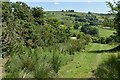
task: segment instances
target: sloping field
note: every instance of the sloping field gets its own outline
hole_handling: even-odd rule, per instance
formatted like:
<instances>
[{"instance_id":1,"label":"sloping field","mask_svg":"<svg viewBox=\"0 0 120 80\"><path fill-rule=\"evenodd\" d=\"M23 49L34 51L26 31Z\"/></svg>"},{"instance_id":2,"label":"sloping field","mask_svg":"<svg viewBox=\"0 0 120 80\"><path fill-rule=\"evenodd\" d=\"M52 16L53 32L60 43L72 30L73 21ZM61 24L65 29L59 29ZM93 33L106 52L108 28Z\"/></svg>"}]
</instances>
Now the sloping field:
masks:
<instances>
[{"instance_id":1,"label":"sloping field","mask_svg":"<svg viewBox=\"0 0 120 80\"><path fill-rule=\"evenodd\" d=\"M110 37L108 36L113 35L114 32L117 32L114 30L109 30L101 28L98 28L100 37Z\"/></svg>"},{"instance_id":2,"label":"sloping field","mask_svg":"<svg viewBox=\"0 0 120 80\"><path fill-rule=\"evenodd\" d=\"M112 46L105 44L101 44L93 43L89 45L88 44L86 51L78 53L75 54L73 61L70 62L66 65L61 67L61 70L60 68L58 75L59 73L59 77L68 78L87 78L94 77L93 74L93 72L101 62L109 57L112 53L105 53L107 52L99 53L91 53L90 51L105 50L110 49L114 47L114 44L113 46L111 45Z\"/></svg>"}]
</instances>

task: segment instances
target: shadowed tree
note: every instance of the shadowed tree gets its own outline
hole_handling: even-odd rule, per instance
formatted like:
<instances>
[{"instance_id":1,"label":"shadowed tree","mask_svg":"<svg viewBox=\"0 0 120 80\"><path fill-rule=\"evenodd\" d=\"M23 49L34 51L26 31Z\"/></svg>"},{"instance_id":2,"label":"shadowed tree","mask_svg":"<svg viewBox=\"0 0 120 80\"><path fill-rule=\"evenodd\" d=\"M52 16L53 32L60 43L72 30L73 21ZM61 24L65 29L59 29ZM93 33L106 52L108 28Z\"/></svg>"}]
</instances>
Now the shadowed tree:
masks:
<instances>
[{"instance_id":1,"label":"shadowed tree","mask_svg":"<svg viewBox=\"0 0 120 80\"><path fill-rule=\"evenodd\" d=\"M117 32L117 39L119 43L120 41L120 1L116 2L114 2L115 5L111 4L113 3L108 2L107 1L107 5L111 8L112 14L116 15L115 16L114 20L116 20L114 22L115 28Z\"/></svg>"}]
</instances>

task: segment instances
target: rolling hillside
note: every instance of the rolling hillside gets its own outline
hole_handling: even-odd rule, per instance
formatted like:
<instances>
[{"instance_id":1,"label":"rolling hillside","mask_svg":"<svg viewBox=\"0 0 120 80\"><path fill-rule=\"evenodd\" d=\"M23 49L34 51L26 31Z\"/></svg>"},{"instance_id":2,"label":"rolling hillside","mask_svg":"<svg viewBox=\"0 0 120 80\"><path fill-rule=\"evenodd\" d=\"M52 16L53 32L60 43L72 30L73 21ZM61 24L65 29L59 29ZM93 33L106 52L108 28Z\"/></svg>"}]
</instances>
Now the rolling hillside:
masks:
<instances>
[{"instance_id":1,"label":"rolling hillside","mask_svg":"<svg viewBox=\"0 0 120 80\"><path fill-rule=\"evenodd\" d=\"M103 50L107 50L111 49L115 47L115 45L99 44L94 43L90 44L87 46L85 51L76 53L74 57L73 61L70 62L66 65L61 67L59 71L59 77L66 78L89 78L94 77L94 75L93 71L97 68L99 64L103 62L105 59L106 61L108 57L113 54L117 54L116 53L112 53L112 54L108 52L98 53L94 53L93 51Z\"/></svg>"}]
</instances>

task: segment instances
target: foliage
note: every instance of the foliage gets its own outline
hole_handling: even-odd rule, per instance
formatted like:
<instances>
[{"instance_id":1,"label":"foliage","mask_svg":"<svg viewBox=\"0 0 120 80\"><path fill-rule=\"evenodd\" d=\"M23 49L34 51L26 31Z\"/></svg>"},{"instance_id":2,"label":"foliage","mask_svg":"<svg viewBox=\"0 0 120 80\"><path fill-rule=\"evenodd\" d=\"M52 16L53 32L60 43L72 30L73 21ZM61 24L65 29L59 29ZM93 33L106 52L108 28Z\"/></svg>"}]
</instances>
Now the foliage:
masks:
<instances>
[{"instance_id":1,"label":"foliage","mask_svg":"<svg viewBox=\"0 0 120 80\"><path fill-rule=\"evenodd\" d=\"M83 17L78 17L74 19L76 20L75 21L83 22L87 22L85 18Z\"/></svg>"},{"instance_id":2,"label":"foliage","mask_svg":"<svg viewBox=\"0 0 120 80\"><path fill-rule=\"evenodd\" d=\"M74 29L78 29L79 27L79 26L78 22L75 22L74 27L73 25Z\"/></svg>"},{"instance_id":3,"label":"foliage","mask_svg":"<svg viewBox=\"0 0 120 80\"><path fill-rule=\"evenodd\" d=\"M116 20L114 22L115 28L117 32L117 37L120 41L120 22L119 24L120 20L120 1L116 2L113 2L116 4L113 5L112 3L108 2L107 1L107 5L111 8L112 12L115 16L114 20ZM119 40L118 42L120 42Z\"/></svg>"},{"instance_id":4,"label":"foliage","mask_svg":"<svg viewBox=\"0 0 120 80\"><path fill-rule=\"evenodd\" d=\"M75 14L66 14L66 16L75 17L79 17L79 15Z\"/></svg>"},{"instance_id":5,"label":"foliage","mask_svg":"<svg viewBox=\"0 0 120 80\"><path fill-rule=\"evenodd\" d=\"M90 15L86 15L86 17L87 21L91 24L88 25L94 26L98 25L98 20L96 16L92 14L88 14Z\"/></svg>"},{"instance_id":6,"label":"foliage","mask_svg":"<svg viewBox=\"0 0 120 80\"><path fill-rule=\"evenodd\" d=\"M39 7L33 7L32 10L31 9L34 19L34 21L40 25L44 24L44 18L43 20L44 16L43 8Z\"/></svg>"},{"instance_id":7,"label":"foliage","mask_svg":"<svg viewBox=\"0 0 120 80\"><path fill-rule=\"evenodd\" d=\"M3 52L10 53L10 49L11 50L14 48L13 45L14 44L16 43L17 45L22 44L25 46L35 48L38 46L44 47L46 46L53 45L55 43L60 43L65 41L69 38L70 34L69 27L65 26L61 26L59 21L56 19L46 19L45 15L44 17L44 13L42 9L42 8L37 7L33 7L32 10L29 6L22 2L10 3L12 2L4 2L2 3L3 7L2 6L3 14L2 16L3 18L2 22L3 20L2 28L3 26L2 38L3 48ZM7 13L9 14L6 14Z\"/></svg>"},{"instance_id":8,"label":"foliage","mask_svg":"<svg viewBox=\"0 0 120 80\"><path fill-rule=\"evenodd\" d=\"M107 44L113 42L118 42L116 40L116 36L112 36L111 34L111 36L106 38L106 42Z\"/></svg>"},{"instance_id":9,"label":"foliage","mask_svg":"<svg viewBox=\"0 0 120 80\"><path fill-rule=\"evenodd\" d=\"M73 54L77 51L79 51L85 48L85 44L83 39L83 41L81 40L70 40L68 44L67 51L70 53L68 54Z\"/></svg>"},{"instance_id":10,"label":"foliage","mask_svg":"<svg viewBox=\"0 0 120 80\"><path fill-rule=\"evenodd\" d=\"M120 57L119 59L118 55L111 55L113 56L109 57L109 59L98 66L100 67L97 68L96 75L95 73L96 77L100 78L104 80L104 78L110 78L108 79L113 80L115 77L117 80L118 76L119 72L118 73L119 69L119 61Z\"/></svg>"},{"instance_id":11,"label":"foliage","mask_svg":"<svg viewBox=\"0 0 120 80\"><path fill-rule=\"evenodd\" d=\"M85 32L83 33L88 34L95 36L98 36L99 34L97 33L99 33L97 29L97 28L89 26L88 24L85 25L81 27L81 32Z\"/></svg>"},{"instance_id":12,"label":"foliage","mask_svg":"<svg viewBox=\"0 0 120 80\"><path fill-rule=\"evenodd\" d=\"M78 52L84 49L85 49L85 44L86 46L89 42L90 44L90 37L89 36L86 36L82 37L78 39L75 39L71 40L73 39L66 41L68 42L63 43L58 45L57 43L56 48L56 49L60 51L61 53L65 53L64 52L68 54L73 55L76 53L74 52Z\"/></svg>"},{"instance_id":13,"label":"foliage","mask_svg":"<svg viewBox=\"0 0 120 80\"><path fill-rule=\"evenodd\" d=\"M52 61L51 64L52 62L52 67L55 72L57 73L60 67L59 67L61 63L60 57L60 53L59 55L57 51L56 53L53 53Z\"/></svg>"},{"instance_id":14,"label":"foliage","mask_svg":"<svg viewBox=\"0 0 120 80\"><path fill-rule=\"evenodd\" d=\"M64 10L61 11L64 12Z\"/></svg>"},{"instance_id":15,"label":"foliage","mask_svg":"<svg viewBox=\"0 0 120 80\"><path fill-rule=\"evenodd\" d=\"M93 37L91 38L93 43L99 43L99 38L97 37Z\"/></svg>"},{"instance_id":16,"label":"foliage","mask_svg":"<svg viewBox=\"0 0 120 80\"><path fill-rule=\"evenodd\" d=\"M32 21L33 15L32 17L32 12L31 11L29 6L28 8L28 5L22 2L15 2L17 3L12 3L12 9L11 7L12 11L13 14L15 19L19 19L28 21Z\"/></svg>"},{"instance_id":17,"label":"foliage","mask_svg":"<svg viewBox=\"0 0 120 80\"><path fill-rule=\"evenodd\" d=\"M92 14L89 10L88 14Z\"/></svg>"},{"instance_id":18,"label":"foliage","mask_svg":"<svg viewBox=\"0 0 120 80\"><path fill-rule=\"evenodd\" d=\"M106 42L104 37L100 37L99 40L99 41L101 44L105 44Z\"/></svg>"},{"instance_id":19,"label":"foliage","mask_svg":"<svg viewBox=\"0 0 120 80\"><path fill-rule=\"evenodd\" d=\"M66 10L66 12L74 12L74 10Z\"/></svg>"},{"instance_id":20,"label":"foliage","mask_svg":"<svg viewBox=\"0 0 120 80\"><path fill-rule=\"evenodd\" d=\"M105 18L102 24L105 28L106 27L114 28L114 19L112 19L105 17Z\"/></svg>"},{"instance_id":21,"label":"foliage","mask_svg":"<svg viewBox=\"0 0 120 80\"><path fill-rule=\"evenodd\" d=\"M14 78L12 77L19 78L25 78L29 77L28 78L32 77L37 78L43 78L54 77L58 74L56 74L58 71L60 66L64 64L62 63L66 63L64 62L67 61L67 58L65 58L65 56L68 57L66 56L68 55L60 55L60 53L58 50L57 52L55 51L50 52L50 51L42 49L43 48L39 48L33 49L22 46L19 46L19 50L18 52L12 51L13 55L11 56L9 61L5 64L5 71L6 75L3 77L10 78ZM29 75L24 75L27 74ZM21 73L22 71L22 75ZM63 61L64 60L66 61Z\"/></svg>"},{"instance_id":22,"label":"foliage","mask_svg":"<svg viewBox=\"0 0 120 80\"><path fill-rule=\"evenodd\" d=\"M2 2L2 9L3 13L2 18L2 29L3 27L2 36L2 49L3 53L10 54L9 56L10 56L9 60L5 65L5 78L41 78L56 77L59 69L60 69L60 66L64 65L69 61L71 60L71 55L78 51L80 51L85 48L85 44L86 45L90 42L91 38L89 35L77 34L77 38L76 40L72 40L70 39L71 35L70 28L69 26L64 25L65 22L61 25L60 21L54 18L49 18L45 16L45 13L41 7L35 7L31 8L26 4L22 2L14 2L16 3L8 2ZM77 26L78 29L78 23L77 24L76 22L75 27ZM71 12L75 12L72 10L68 11Z\"/></svg>"},{"instance_id":23,"label":"foliage","mask_svg":"<svg viewBox=\"0 0 120 80\"><path fill-rule=\"evenodd\" d=\"M85 34L81 32L82 33L80 33L75 34L74 32L73 37L78 37L76 38L78 39L83 39L86 35ZM75 35L76 36L74 36L74 35Z\"/></svg>"},{"instance_id":24,"label":"foliage","mask_svg":"<svg viewBox=\"0 0 120 80\"><path fill-rule=\"evenodd\" d=\"M66 14L66 16L75 17L75 19L74 20L78 22L88 22L90 26L91 25L92 26L96 26L98 24L98 20L95 15L91 14L87 14L83 16L84 15L72 14Z\"/></svg>"},{"instance_id":25,"label":"foliage","mask_svg":"<svg viewBox=\"0 0 120 80\"><path fill-rule=\"evenodd\" d=\"M120 0L117 4L117 6L118 10L116 11L118 11L115 18L115 26L117 33L118 39L120 40L120 22L119 24L120 20ZM119 42L120 42L120 41L119 41Z\"/></svg>"},{"instance_id":26,"label":"foliage","mask_svg":"<svg viewBox=\"0 0 120 80\"><path fill-rule=\"evenodd\" d=\"M85 45L87 45L92 42L91 35L84 35Z\"/></svg>"},{"instance_id":27,"label":"foliage","mask_svg":"<svg viewBox=\"0 0 120 80\"><path fill-rule=\"evenodd\" d=\"M5 16L2 18L2 22L7 21L8 21L8 18L12 17L10 15L12 11L12 6L10 2L1 2L2 8L1 6L2 12L2 16Z\"/></svg>"}]
</instances>

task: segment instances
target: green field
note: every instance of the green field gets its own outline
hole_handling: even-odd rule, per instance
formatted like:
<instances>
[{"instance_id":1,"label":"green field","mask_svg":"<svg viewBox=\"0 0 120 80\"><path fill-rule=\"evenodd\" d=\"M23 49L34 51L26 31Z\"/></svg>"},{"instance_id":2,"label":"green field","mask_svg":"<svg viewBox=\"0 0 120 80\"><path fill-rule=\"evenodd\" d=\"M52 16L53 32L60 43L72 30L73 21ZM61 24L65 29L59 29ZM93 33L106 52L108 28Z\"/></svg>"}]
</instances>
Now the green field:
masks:
<instances>
[{"instance_id":1,"label":"green field","mask_svg":"<svg viewBox=\"0 0 120 80\"><path fill-rule=\"evenodd\" d=\"M61 77L64 78L87 78L94 77L93 73L91 72L96 69L97 69L98 65L101 63L111 55L111 53L107 52L98 53L94 51L103 50L108 50L113 48L117 45L100 44L94 43L90 43L92 44L87 45L85 50L81 52L76 52L76 53L73 57L73 61L72 61L61 67L58 73L58 75L61 79ZM74 12L75 13L71 12L56 12L52 11L54 12L50 11L52 12L48 12L47 16L50 17L55 18L61 21L64 21L66 25L67 23L68 27L69 25L72 26L73 26L74 17L71 17L65 15L67 14L76 14L80 16L83 15L81 16L85 16L86 14ZM110 35L114 35L113 32L114 34L115 30L110 29L112 30L105 29L101 27L97 27L96 25L96 28L98 28L100 37L104 37L106 38L110 36ZM71 29L71 32L74 33L78 34L80 33L80 29L74 30L76 29ZM96 17L99 17L97 18L102 19L102 16L96 15ZM114 54L113 52L112 54Z\"/></svg>"},{"instance_id":2,"label":"green field","mask_svg":"<svg viewBox=\"0 0 120 80\"><path fill-rule=\"evenodd\" d=\"M53 11L47 11L46 14L47 12L46 17L50 18L54 18L60 20L58 21L62 22L60 21L65 22L63 23L69 27L72 27L74 25L74 21L75 17L66 16L66 14L75 14L80 16L84 16L83 17L87 15L87 13L75 12L67 12ZM109 37L109 36L114 34L112 33L116 31L112 29L110 30L102 28L103 26L102 27L96 26L97 29L98 27L100 37ZM79 33L80 32L80 28L77 30L71 29L71 32L74 33ZM103 19L102 16L96 14L92 14L94 15L99 19Z\"/></svg>"},{"instance_id":3,"label":"green field","mask_svg":"<svg viewBox=\"0 0 120 80\"><path fill-rule=\"evenodd\" d=\"M73 9L72 7L72 11L68 5L68 4L62 2L61 4L57 6L58 3L48 3L47 2L48 6L40 5L42 4L37 5L30 3L28 6L28 3L19 1L15 2L11 1L5 2L1 1L2 9L2 24L0 23L0 36L2 43L0 54L1 58L0 57L0 62L3 62L0 66L0 77L5 79L12 78L36 78L40 79L40 78L44 80L48 78L56 78L54 79L61 78L78 78L90 80L93 80L97 78L101 80L105 80L102 78L109 78L110 80L115 79L120 77L118 68L120 59L120 27L119 29L120 21L120 15L117 13L120 13L119 2L114 1L115 5L111 2L107 2L106 5L114 11L115 9L115 14L111 13L103 13L95 10L91 12L89 9L84 12L76 12L77 7L80 7L76 4L72 3Z\"/></svg>"},{"instance_id":4,"label":"green field","mask_svg":"<svg viewBox=\"0 0 120 80\"><path fill-rule=\"evenodd\" d=\"M64 22L65 24L66 25L70 27L74 25L73 24L74 18L72 17L66 16L66 14L71 14L69 13L73 14L77 14L76 13L70 12L71 13L66 12L62 12L52 11L48 11L46 15L46 17L50 18L54 18L59 20L60 21Z\"/></svg>"},{"instance_id":5,"label":"green field","mask_svg":"<svg viewBox=\"0 0 120 80\"><path fill-rule=\"evenodd\" d=\"M72 27L73 26L75 21L75 17L70 16L72 17L68 16L65 15L67 14L73 14L84 17L87 15L88 15L88 13L76 12L68 12L54 11L46 11L46 15L45 16L49 18L54 18L59 20L60 21L65 22L63 23L69 27ZM91 14L97 17L99 17L100 20L101 18L102 17L96 14ZM81 22L78 23L84 24L84 22L81 23Z\"/></svg>"},{"instance_id":6,"label":"green field","mask_svg":"<svg viewBox=\"0 0 120 80\"><path fill-rule=\"evenodd\" d=\"M92 72L91 71L96 69L99 64L106 59L112 54L110 53L105 53L107 52L103 53L105 52L101 53L91 53L90 51L105 50L111 49L112 48L116 46L114 45L103 44L91 43L93 44L88 44L90 45L86 46L86 50L85 51L76 53L74 57L73 61L70 62L66 65L61 67L58 74L59 74L59 77L66 78L87 78L94 77Z\"/></svg>"},{"instance_id":7,"label":"green field","mask_svg":"<svg viewBox=\"0 0 120 80\"><path fill-rule=\"evenodd\" d=\"M109 30L101 28L98 28L100 37L109 37L109 36L114 34L112 33L116 31L114 30Z\"/></svg>"}]
</instances>

